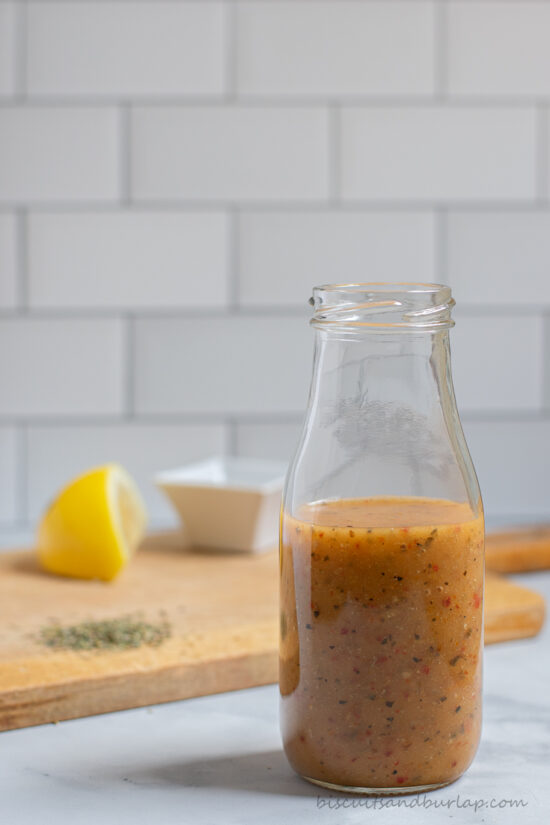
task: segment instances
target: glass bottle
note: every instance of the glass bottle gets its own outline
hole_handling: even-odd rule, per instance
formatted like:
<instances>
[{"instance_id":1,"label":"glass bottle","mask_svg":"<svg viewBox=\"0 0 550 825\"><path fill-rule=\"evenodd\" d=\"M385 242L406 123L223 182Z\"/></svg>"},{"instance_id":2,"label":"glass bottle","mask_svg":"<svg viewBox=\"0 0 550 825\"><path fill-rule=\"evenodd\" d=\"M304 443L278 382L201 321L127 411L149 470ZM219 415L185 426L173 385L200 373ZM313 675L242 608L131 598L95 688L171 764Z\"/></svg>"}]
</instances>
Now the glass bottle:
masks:
<instances>
[{"instance_id":1,"label":"glass bottle","mask_svg":"<svg viewBox=\"0 0 550 825\"><path fill-rule=\"evenodd\" d=\"M281 515L280 566L280 681L282 738L292 768L308 780L331 789L380 794L416 792L437 788L454 781L467 769L475 754L480 736L483 632L484 520L479 488L458 415L451 376L449 338L453 300L448 286L417 283L364 283L315 287L312 298L315 339L313 374L303 432L287 476Z\"/></svg>"}]
</instances>

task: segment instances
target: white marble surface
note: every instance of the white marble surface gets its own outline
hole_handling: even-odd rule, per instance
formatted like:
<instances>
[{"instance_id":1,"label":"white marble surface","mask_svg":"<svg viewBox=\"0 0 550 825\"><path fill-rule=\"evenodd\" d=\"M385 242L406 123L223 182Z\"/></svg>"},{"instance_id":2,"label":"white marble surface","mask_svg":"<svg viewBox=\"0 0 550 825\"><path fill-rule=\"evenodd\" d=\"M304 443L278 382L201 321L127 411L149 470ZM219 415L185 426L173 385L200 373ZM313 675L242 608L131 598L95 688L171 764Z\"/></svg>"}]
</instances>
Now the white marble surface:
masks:
<instances>
[{"instance_id":1,"label":"white marble surface","mask_svg":"<svg viewBox=\"0 0 550 825\"><path fill-rule=\"evenodd\" d=\"M372 819L390 825L438 823L547 823L550 807L550 630L547 626L539 638L491 646L486 649L484 720L482 740L477 757L467 774L452 786L421 797L402 797L408 806L423 803L431 807L396 807L396 800L375 804L393 806L371 811L355 797L329 794L299 779L289 768L281 751L277 717L277 688L271 686L0 734L0 823L7 825L193 825L310 825L354 825ZM550 596L550 573L513 577ZM523 800L525 807L488 808L492 800ZM485 799L487 808L464 807ZM359 807L334 808L336 804L353 804ZM436 801L451 807L435 809Z\"/></svg>"}]
</instances>

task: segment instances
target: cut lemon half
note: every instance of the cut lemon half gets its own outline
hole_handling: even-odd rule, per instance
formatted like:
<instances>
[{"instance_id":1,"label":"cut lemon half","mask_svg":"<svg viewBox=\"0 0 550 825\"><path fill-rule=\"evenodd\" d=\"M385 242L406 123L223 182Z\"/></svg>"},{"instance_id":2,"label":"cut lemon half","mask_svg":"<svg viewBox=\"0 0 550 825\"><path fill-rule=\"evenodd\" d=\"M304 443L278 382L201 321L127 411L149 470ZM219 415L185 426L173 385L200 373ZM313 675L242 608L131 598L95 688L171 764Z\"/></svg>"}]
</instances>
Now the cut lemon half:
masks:
<instances>
[{"instance_id":1,"label":"cut lemon half","mask_svg":"<svg viewBox=\"0 0 550 825\"><path fill-rule=\"evenodd\" d=\"M44 515L39 525L37 537L38 558L42 567L51 572L61 575L89 579L111 580L124 568L144 534L147 522L146 510L137 486L127 472L117 464L109 464L91 470L73 481L59 493Z\"/></svg>"}]
</instances>

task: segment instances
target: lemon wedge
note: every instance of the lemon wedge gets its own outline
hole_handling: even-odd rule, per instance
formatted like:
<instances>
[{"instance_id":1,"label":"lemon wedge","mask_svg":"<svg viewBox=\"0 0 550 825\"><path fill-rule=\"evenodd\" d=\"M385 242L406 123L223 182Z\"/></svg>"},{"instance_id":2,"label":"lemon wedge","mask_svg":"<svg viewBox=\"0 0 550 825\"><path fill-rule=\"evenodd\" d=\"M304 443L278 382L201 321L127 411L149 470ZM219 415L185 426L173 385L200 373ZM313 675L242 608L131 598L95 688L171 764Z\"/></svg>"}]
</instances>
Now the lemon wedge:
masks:
<instances>
[{"instance_id":1,"label":"lemon wedge","mask_svg":"<svg viewBox=\"0 0 550 825\"><path fill-rule=\"evenodd\" d=\"M37 543L39 562L46 570L61 575L89 579L111 580L124 568L145 532L147 516L144 504L136 485L126 471L117 464L110 464L90 470L74 480L60 492L44 514L38 528Z\"/></svg>"}]
</instances>

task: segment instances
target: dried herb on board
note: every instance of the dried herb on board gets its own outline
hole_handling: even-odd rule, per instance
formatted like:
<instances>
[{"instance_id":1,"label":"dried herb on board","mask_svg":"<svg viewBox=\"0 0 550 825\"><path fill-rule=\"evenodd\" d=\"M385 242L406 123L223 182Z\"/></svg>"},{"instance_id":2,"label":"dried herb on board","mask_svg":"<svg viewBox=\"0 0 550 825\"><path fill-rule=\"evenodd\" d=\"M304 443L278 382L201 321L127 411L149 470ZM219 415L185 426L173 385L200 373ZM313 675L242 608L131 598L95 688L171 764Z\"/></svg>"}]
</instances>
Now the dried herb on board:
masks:
<instances>
[{"instance_id":1,"label":"dried herb on board","mask_svg":"<svg viewBox=\"0 0 550 825\"><path fill-rule=\"evenodd\" d=\"M38 641L44 645L53 649L78 650L120 650L136 648L146 645L155 647L161 644L171 636L171 626L166 620L156 623L147 622L132 616L123 617L98 621L89 621L67 627L56 623L41 628L38 635Z\"/></svg>"}]
</instances>

